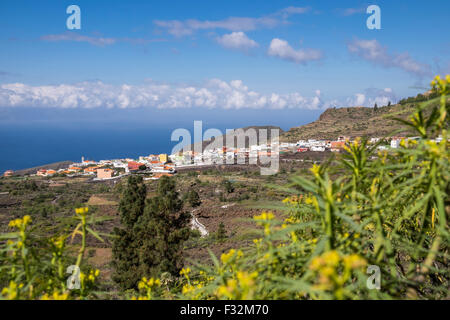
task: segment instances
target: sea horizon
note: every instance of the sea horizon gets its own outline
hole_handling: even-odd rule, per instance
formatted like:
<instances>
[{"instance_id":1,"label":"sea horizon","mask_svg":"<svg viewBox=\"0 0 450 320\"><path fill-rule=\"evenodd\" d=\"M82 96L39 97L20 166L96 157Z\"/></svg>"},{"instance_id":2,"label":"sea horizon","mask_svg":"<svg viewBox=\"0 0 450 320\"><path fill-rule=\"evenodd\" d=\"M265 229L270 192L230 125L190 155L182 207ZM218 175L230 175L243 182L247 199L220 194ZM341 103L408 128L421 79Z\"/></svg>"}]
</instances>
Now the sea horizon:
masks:
<instances>
[{"instance_id":1,"label":"sea horizon","mask_svg":"<svg viewBox=\"0 0 450 320\"><path fill-rule=\"evenodd\" d=\"M167 116L163 119L158 118L157 111L149 112L143 109L130 111L115 110L115 116L109 118L101 124L93 117L93 110L74 110L63 119L55 111L30 108L24 112L24 108L16 111L29 118L23 121L13 112L9 110L0 123L0 173L9 170L22 170L62 161L80 161L81 157L96 161L108 159L135 158L151 154L170 153L179 141L171 141L171 133L178 128L184 128L191 132L192 142L198 142L199 138L194 141L193 124L198 119L187 110L175 110L171 112L181 116L171 123ZM264 117L255 111L247 110L245 116L231 120L223 115L224 111L213 110L203 122L203 131L212 128L218 129L224 133L229 129L235 129L249 126L268 125L278 126L283 130L308 123L317 119L319 114L325 110L312 110L305 116L295 118L296 110L272 111L272 123L268 122ZM126 122L119 120L124 118L125 111L129 117Z\"/></svg>"}]
</instances>

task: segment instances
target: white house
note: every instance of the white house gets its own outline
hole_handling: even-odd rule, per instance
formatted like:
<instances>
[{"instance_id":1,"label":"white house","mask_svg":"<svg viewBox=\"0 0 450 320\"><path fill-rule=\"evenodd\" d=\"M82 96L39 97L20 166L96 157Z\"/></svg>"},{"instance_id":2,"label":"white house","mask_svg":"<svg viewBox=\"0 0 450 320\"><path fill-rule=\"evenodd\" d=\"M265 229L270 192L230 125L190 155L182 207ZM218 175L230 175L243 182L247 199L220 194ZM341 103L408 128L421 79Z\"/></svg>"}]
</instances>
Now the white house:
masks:
<instances>
[{"instance_id":1,"label":"white house","mask_svg":"<svg viewBox=\"0 0 450 320\"><path fill-rule=\"evenodd\" d=\"M312 146L310 150L313 151L319 152L323 152L325 151L325 147L323 146Z\"/></svg>"},{"instance_id":2,"label":"white house","mask_svg":"<svg viewBox=\"0 0 450 320\"><path fill-rule=\"evenodd\" d=\"M391 142L391 148L398 148L400 145L400 141L402 140L398 139L392 139Z\"/></svg>"}]
</instances>

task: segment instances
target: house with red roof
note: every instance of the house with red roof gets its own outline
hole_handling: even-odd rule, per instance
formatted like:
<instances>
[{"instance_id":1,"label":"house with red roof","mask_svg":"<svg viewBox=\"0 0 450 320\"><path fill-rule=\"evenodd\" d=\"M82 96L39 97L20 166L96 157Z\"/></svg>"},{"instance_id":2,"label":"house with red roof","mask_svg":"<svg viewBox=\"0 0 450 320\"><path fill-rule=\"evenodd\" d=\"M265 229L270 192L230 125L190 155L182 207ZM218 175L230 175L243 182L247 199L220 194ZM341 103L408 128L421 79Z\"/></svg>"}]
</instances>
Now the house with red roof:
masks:
<instances>
[{"instance_id":1,"label":"house with red roof","mask_svg":"<svg viewBox=\"0 0 450 320\"><path fill-rule=\"evenodd\" d=\"M130 172L133 171L138 171L140 167L144 165L145 167L145 164L133 161L129 161L131 162L128 162L128 168Z\"/></svg>"},{"instance_id":2,"label":"house with red roof","mask_svg":"<svg viewBox=\"0 0 450 320\"><path fill-rule=\"evenodd\" d=\"M330 148L332 152L339 152L344 149L345 145L345 140L340 140L338 141L332 141L330 144Z\"/></svg>"}]
</instances>

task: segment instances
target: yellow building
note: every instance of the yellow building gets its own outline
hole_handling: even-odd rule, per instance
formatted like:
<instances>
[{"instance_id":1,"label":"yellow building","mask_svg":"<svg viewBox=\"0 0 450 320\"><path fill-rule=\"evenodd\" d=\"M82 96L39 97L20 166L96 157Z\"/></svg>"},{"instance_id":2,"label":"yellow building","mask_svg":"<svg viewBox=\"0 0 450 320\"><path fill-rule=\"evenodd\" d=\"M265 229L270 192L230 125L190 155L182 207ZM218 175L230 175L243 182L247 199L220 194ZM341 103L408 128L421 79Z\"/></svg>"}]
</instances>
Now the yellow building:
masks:
<instances>
[{"instance_id":1,"label":"yellow building","mask_svg":"<svg viewBox=\"0 0 450 320\"><path fill-rule=\"evenodd\" d=\"M165 163L168 162L168 155L166 154L160 154L159 157L159 159L161 163Z\"/></svg>"}]
</instances>

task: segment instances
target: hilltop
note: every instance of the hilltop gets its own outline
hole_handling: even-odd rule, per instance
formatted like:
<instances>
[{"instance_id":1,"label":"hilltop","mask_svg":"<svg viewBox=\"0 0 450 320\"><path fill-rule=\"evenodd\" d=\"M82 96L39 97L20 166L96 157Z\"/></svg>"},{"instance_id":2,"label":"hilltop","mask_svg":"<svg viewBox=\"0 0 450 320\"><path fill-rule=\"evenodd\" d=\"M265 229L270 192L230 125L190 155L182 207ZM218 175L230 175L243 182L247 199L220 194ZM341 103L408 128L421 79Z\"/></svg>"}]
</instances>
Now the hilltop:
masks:
<instances>
[{"instance_id":1,"label":"hilltop","mask_svg":"<svg viewBox=\"0 0 450 320\"><path fill-rule=\"evenodd\" d=\"M339 136L360 137L382 137L392 133L398 130L398 135L410 136L414 134L411 130L393 118L399 118L406 119L415 109L417 103L433 98L433 94L428 92L411 98L401 100L398 104L380 107L376 109L372 108L364 107L329 108L322 113L318 120L308 124L293 128L281 134L280 141L287 142L295 142L301 139L334 139ZM431 104L426 108L430 109L434 104Z\"/></svg>"}]
</instances>

